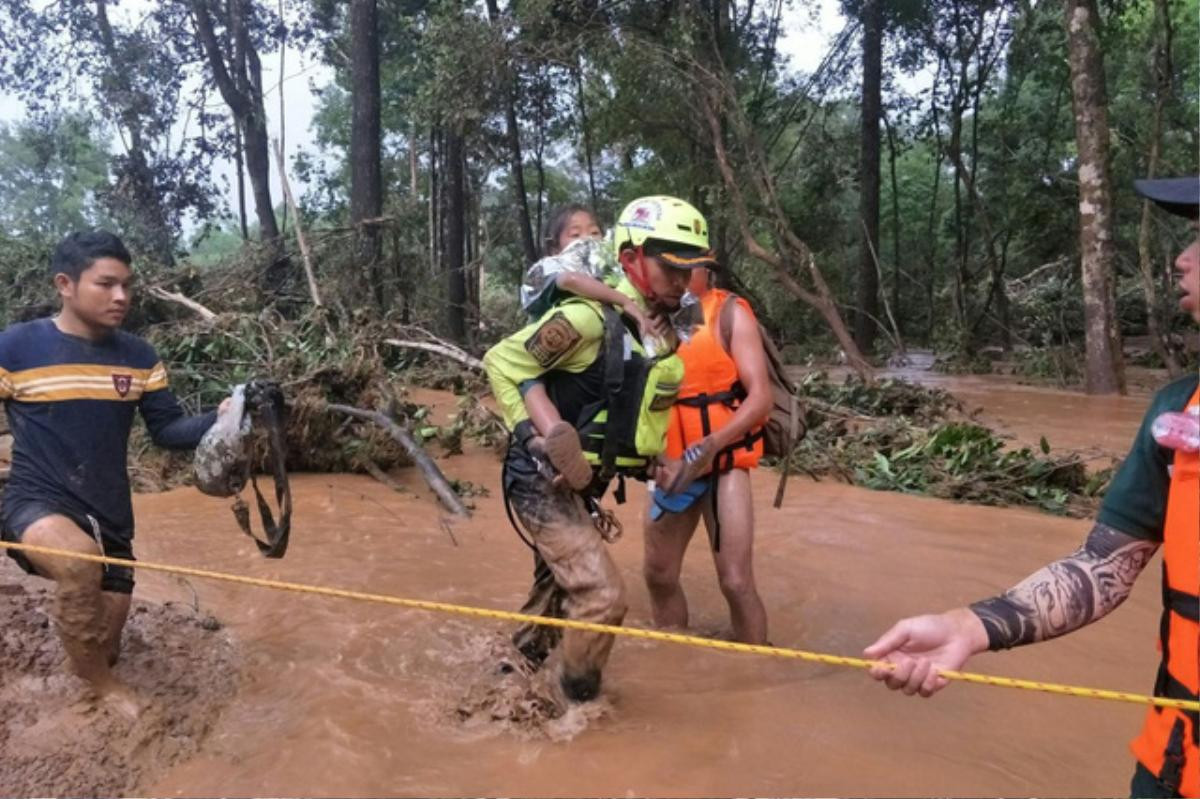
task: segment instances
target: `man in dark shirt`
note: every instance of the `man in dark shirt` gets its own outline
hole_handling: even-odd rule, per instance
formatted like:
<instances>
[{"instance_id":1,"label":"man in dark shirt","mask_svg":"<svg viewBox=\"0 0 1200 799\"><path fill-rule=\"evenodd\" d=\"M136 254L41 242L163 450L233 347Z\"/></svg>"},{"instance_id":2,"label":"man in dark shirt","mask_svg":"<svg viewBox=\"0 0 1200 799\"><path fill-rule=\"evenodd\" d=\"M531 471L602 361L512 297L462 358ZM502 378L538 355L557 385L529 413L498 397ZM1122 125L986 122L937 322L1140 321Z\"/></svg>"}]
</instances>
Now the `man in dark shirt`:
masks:
<instances>
[{"instance_id":1,"label":"man in dark shirt","mask_svg":"<svg viewBox=\"0 0 1200 799\"><path fill-rule=\"evenodd\" d=\"M216 412L188 418L167 386L166 371L150 343L119 329L130 306L132 276L130 254L116 236L103 230L67 235L52 255L51 274L62 304L58 315L10 326L0 334L0 391L14 440L11 473L0 507L0 538L9 541L132 560L133 514L126 464L128 441L135 409L140 412L156 444L173 449L194 448L216 418ZM135 696L112 676L134 583L132 569L36 553L6 550L26 571L58 582L53 616L72 670L124 714L137 713Z\"/></svg>"},{"instance_id":2,"label":"man in dark shirt","mask_svg":"<svg viewBox=\"0 0 1200 799\"><path fill-rule=\"evenodd\" d=\"M1198 621L1200 610L1198 566L1200 559L1200 380L1194 371L1157 392L1129 454L1111 484L1094 527L1079 550L1042 568L1001 595L939 614L912 617L899 622L865 650L866 657L890 662L895 668L874 667L871 676L909 695L929 696L948 684L942 670L959 670L972 655L1052 639L1099 620L1125 601L1139 575L1160 547L1163 552L1163 614L1159 632L1162 660L1154 688L1155 696L1193 702L1197 700ZM1137 760L1131 790L1134 797L1200 797L1200 749L1196 711L1155 706L1148 711L1141 734L1130 746ZM1137 181L1137 190L1165 211L1190 220L1194 238L1200 213L1200 177ZM1174 261L1181 292L1180 306L1200 323L1200 240L1195 239Z\"/></svg>"}]
</instances>

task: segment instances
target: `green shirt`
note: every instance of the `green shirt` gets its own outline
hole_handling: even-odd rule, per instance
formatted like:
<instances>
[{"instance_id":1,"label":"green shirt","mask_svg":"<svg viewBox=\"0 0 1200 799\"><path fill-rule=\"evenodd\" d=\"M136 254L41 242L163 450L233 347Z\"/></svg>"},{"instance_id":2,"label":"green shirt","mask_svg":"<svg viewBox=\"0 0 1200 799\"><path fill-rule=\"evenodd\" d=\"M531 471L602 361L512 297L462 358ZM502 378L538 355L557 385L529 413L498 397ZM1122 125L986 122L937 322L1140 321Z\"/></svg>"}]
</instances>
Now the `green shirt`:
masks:
<instances>
[{"instance_id":1,"label":"green shirt","mask_svg":"<svg viewBox=\"0 0 1200 799\"><path fill-rule=\"evenodd\" d=\"M576 298L550 308L536 321L494 345L483 357L484 366L505 422L510 430L528 417L521 390L522 385L552 370L557 370L577 374L587 369L598 357L604 340L603 314L600 302ZM615 288L645 308L645 300L626 279L622 278Z\"/></svg>"},{"instance_id":2,"label":"green shirt","mask_svg":"<svg viewBox=\"0 0 1200 799\"><path fill-rule=\"evenodd\" d=\"M1121 465L1108 490L1098 517L1098 522L1131 536L1145 540L1162 541L1170 476L1168 469L1173 459L1173 452L1159 445L1151 433L1152 422L1163 412L1182 412L1200 380L1200 376L1193 374L1177 379L1156 393L1146 414L1129 453Z\"/></svg>"}]
</instances>

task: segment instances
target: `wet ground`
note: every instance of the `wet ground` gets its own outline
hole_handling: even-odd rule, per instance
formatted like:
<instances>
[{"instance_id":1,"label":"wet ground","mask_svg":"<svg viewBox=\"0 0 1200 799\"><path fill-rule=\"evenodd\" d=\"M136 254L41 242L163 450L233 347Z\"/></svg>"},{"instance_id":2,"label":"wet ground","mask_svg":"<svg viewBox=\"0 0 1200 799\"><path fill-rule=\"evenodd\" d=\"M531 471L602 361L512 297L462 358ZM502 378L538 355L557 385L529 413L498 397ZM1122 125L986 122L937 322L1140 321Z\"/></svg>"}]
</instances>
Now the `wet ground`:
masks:
<instances>
[{"instance_id":1,"label":"wet ground","mask_svg":"<svg viewBox=\"0 0 1200 799\"><path fill-rule=\"evenodd\" d=\"M0 796L101 795L129 794L140 784L159 778L171 765L194 755L219 715L235 696L239 666L234 644L215 619L181 603L160 604L135 601L125 631L123 653L116 674L137 688L142 710L136 719L127 718L87 695L82 682L66 672L62 650L47 614L51 601L46 582L30 577L17 577L6 567L0 579L0 705L4 710L0 725Z\"/></svg>"},{"instance_id":2,"label":"wet ground","mask_svg":"<svg viewBox=\"0 0 1200 799\"><path fill-rule=\"evenodd\" d=\"M541 725L469 712L480 685L492 679L519 699L528 686L492 666L503 657L503 624L355 602L141 573L139 598L192 603L223 621L242 662L236 697L224 707L194 756L138 781L135 791L149 795L909 795L1123 795L1133 767L1125 745L1138 729L1143 710L1135 706L957 684L929 701L892 695L859 671L625 639L617 642L600 703ZM854 656L901 615L942 609L999 591L1046 562L1075 548L1090 524L1021 510L984 508L794 478L782 510L771 510L772 474L757 478L757 578L775 644ZM291 547L284 561L264 561L235 525L226 503L188 489L136 497L139 558L243 574L502 609L518 608L531 570L530 554L507 525L499 493L499 463L491 453L470 452L440 462L447 474L491 489L469 521L451 520L440 513L413 469L398 475L409 491L401 494L364 476L298 475ZM1151 689L1156 661L1158 570L1153 564L1128 602L1104 622L1056 642L972 661L973 670L1141 692ZM1022 438L1047 436L1052 446L1125 449L1149 397L1099 399L972 378L934 378ZM683 572L697 633L725 635L727 613L702 536L695 538ZM629 625L648 626L650 610L640 577L642 490L637 487L620 511L627 533L612 549L630 591ZM16 572L5 562L0 583Z\"/></svg>"}]
</instances>

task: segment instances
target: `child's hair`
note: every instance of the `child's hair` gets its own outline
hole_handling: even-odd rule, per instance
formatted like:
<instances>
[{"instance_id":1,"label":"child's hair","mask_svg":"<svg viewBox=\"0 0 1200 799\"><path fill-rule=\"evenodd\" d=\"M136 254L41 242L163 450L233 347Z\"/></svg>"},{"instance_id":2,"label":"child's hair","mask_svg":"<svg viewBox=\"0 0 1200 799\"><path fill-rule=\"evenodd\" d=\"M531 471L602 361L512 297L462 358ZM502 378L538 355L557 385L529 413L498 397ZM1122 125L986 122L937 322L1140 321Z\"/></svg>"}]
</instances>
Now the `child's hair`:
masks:
<instances>
[{"instance_id":1,"label":"child's hair","mask_svg":"<svg viewBox=\"0 0 1200 799\"><path fill-rule=\"evenodd\" d=\"M102 230L69 233L56 247L51 259L50 268L51 276L63 273L73 281L78 281L82 272L88 268L98 259L107 257L116 259L129 266L132 260L130 254L120 239L113 233Z\"/></svg>"},{"instance_id":2,"label":"child's hair","mask_svg":"<svg viewBox=\"0 0 1200 799\"><path fill-rule=\"evenodd\" d=\"M542 243L543 255L550 255L555 254L560 250L559 239L574 215L578 213L586 213L595 220L595 214L589 207L575 202L555 209L547 219L542 232Z\"/></svg>"}]
</instances>

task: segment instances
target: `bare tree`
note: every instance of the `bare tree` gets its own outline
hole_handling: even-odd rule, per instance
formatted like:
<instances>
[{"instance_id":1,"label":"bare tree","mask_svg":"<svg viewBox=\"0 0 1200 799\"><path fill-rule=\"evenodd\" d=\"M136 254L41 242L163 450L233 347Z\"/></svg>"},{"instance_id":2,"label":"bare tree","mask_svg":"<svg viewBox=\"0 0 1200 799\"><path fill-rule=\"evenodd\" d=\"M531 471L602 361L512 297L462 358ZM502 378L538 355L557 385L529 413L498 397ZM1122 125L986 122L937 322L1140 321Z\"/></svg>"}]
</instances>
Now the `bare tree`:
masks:
<instances>
[{"instance_id":1,"label":"bare tree","mask_svg":"<svg viewBox=\"0 0 1200 799\"><path fill-rule=\"evenodd\" d=\"M861 138L859 171L860 195L859 210L862 232L857 287L857 307L854 320L854 339L861 351L868 352L872 349L876 332L876 321L879 317L878 274L874 254L879 252L880 138L882 55L882 13L879 0L864 0L860 16L863 30L862 60Z\"/></svg>"},{"instance_id":2,"label":"bare tree","mask_svg":"<svg viewBox=\"0 0 1200 799\"><path fill-rule=\"evenodd\" d=\"M1083 279L1086 351L1085 391L1092 394L1124 393L1125 388L1120 339L1115 306L1115 248L1109 161L1109 132L1106 89L1098 32L1099 23L1095 0L1068 0L1065 6L1067 35L1078 158L1080 247Z\"/></svg>"},{"instance_id":3,"label":"bare tree","mask_svg":"<svg viewBox=\"0 0 1200 799\"><path fill-rule=\"evenodd\" d=\"M1171 42L1173 34L1168 0L1155 0L1155 15L1153 27L1153 45L1149 60L1153 91L1153 100L1145 176L1150 179L1156 175L1161 152L1165 108L1171 93ZM1181 367L1166 342L1162 314L1155 276L1154 257L1151 250L1152 202L1143 201L1138 237L1139 269L1147 311L1147 325L1152 347L1163 361L1172 377L1181 375Z\"/></svg>"},{"instance_id":4,"label":"bare tree","mask_svg":"<svg viewBox=\"0 0 1200 799\"><path fill-rule=\"evenodd\" d=\"M536 262L538 254L531 223L524 177L524 167L520 139L520 130L516 110L516 77L511 64L507 63L502 65L502 83L504 87L505 136L509 154L516 213L525 257L528 263ZM497 0L486 0L489 18L493 25L502 26Z\"/></svg>"},{"instance_id":5,"label":"bare tree","mask_svg":"<svg viewBox=\"0 0 1200 799\"><path fill-rule=\"evenodd\" d=\"M350 222L357 227L357 256L372 289L377 308L385 309L385 301L381 268L382 242L377 220L382 215L383 199L381 160L381 116L380 51L377 4L376 0L352 0L350 7L350 26L351 48L350 61L352 104L350 143Z\"/></svg>"},{"instance_id":6,"label":"bare tree","mask_svg":"<svg viewBox=\"0 0 1200 799\"><path fill-rule=\"evenodd\" d=\"M748 254L770 267L786 291L813 308L822 316L841 348L848 364L864 379L871 379L874 371L857 346L838 309L837 303L809 247L796 235L779 199L774 180L761 146L752 131L723 67L710 69L692 61L690 66L699 97L703 122L708 129L716 163L735 215L738 228ZM760 241L752 221L751 197L755 199L754 216L764 218L775 247L769 248Z\"/></svg>"},{"instance_id":7,"label":"bare tree","mask_svg":"<svg viewBox=\"0 0 1200 799\"><path fill-rule=\"evenodd\" d=\"M453 341L462 345L466 339L467 281L464 242L466 219L466 206L464 168L464 151L462 134L451 126L446 135L446 149L445 156L447 177L446 194L445 266L448 282L447 322Z\"/></svg>"},{"instance_id":8,"label":"bare tree","mask_svg":"<svg viewBox=\"0 0 1200 799\"><path fill-rule=\"evenodd\" d=\"M261 64L248 28L252 8L248 0L230 0L224 7L213 0L190 0L197 34L213 79L242 132L247 173L250 181L261 238L266 242L279 237L269 186L270 164L266 114L263 99ZM226 51L216 33L215 22L219 22L228 30L231 50Z\"/></svg>"}]
</instances>

